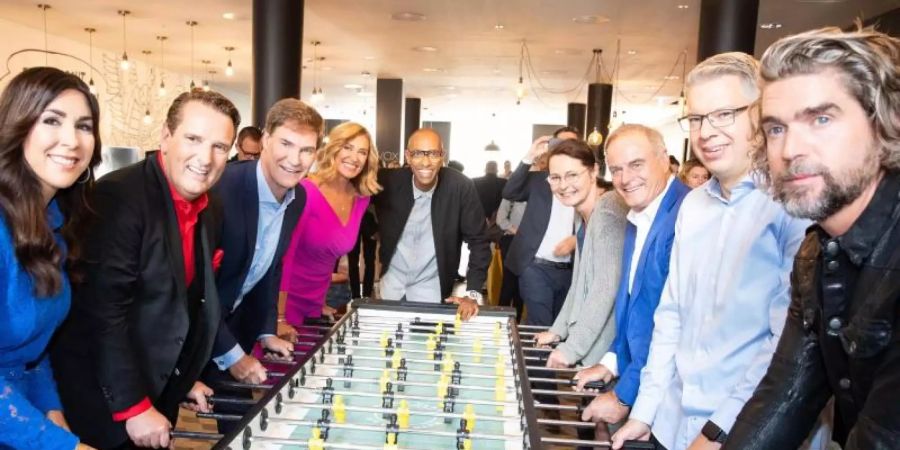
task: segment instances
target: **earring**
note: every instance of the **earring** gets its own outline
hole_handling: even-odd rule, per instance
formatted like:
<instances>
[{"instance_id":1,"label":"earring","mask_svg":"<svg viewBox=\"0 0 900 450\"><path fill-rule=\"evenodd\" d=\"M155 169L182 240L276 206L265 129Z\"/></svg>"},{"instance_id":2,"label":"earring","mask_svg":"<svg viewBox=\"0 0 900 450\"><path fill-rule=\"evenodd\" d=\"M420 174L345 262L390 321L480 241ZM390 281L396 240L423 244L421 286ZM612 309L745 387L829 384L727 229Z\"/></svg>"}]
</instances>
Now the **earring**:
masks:
<instances>
[{"instance_id":1,"label":"earring","mask_svg":"<svg viewBox=\"0 0 900 450\"><path fill-rule=\"evenodd\" d=\"M92 170L90 166L89 166L85 172L82 173L86 176L80 177L77 181L77 183L82 184L87 183L90 179L92 174Z\"/></svg>"}]
</instances>

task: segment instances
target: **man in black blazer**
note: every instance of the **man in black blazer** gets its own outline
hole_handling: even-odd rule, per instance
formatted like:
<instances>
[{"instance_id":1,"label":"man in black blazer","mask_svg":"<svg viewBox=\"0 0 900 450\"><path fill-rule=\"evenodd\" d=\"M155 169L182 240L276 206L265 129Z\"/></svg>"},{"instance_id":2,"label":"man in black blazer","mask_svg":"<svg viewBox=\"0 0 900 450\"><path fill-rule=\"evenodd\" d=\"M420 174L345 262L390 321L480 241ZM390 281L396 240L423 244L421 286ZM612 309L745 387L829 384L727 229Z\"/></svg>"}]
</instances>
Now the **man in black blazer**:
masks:
<instances>
[{"instance_id":1,"label":"man in black blazer","mask_svg":"<svg viewBox=\"0 0 900 450\"><path fill-rule=\"evenodd\" d=\"M552 141L578 138L577 131L569 127L562 127L551 136L541 137L534 141L528 153L507 181L503 191L503 198L513 201L528 202L517 232L510 246L509 253L503 257L504 264L518 279L521 297L527 309L526 323L533 325L550 326L561 308L571 282L571 254L574 249L574 211L555 200L547 182L546 157Z\"/></svg>"},{"instance_id":2,"label":"man in black blazer","mask_svg":"<svg viewBox=\"0 0 900 450\"><path fill-rule=\"evenodd\" d=\"M219 93L198 90L181 94L170 107L161 135L160 151L148 154L145 160L107 175L97 183L91 203L96 215L95 222L85 241L81 267L84 281L74 284L72 312L58 335L52 354L54 370L66 415L73 432L86 444L100 448L169 446L169 433L178 416L179 403L188 398L197 410L209 410L206 399L213 391L197 381L210 356L221 317L214 272L222 251L217 249L222 218L221 207L207 192L221 177L240 117L236 107Z\"/></svg>"},{"instance_id":3,"label":"man in black blazer","mask_svg":"<svg viewBox=\"0 0 900 450\"><path fill-rule=\"evenodd\" d=\"M496 213L502 200L502 192L507 180L498 177L498 167L496 161L490 161L486 164L485 171L485 176L474 178L473 181L479 196L487 220L493 225Z\"/></svg>"},{"instance_id":4,"label":"man in black blazer","mask_svg":"<svg viewBox=\"0 0 900 450\"><path fill-rule=\"evenodd\" d=\"M456 170L442 168L444 154L440 136L433 129L418 129L410 138L405 154L409 167L379 170L378 180L385 189L374 198L381 240L380 255L382 266L380 293L384 299L458 304L459 312L464 320L476 315L491 256L484 214L473 182ZM470 251L467 279L467 297L451 297L459 259L458 248L463 240L468 243Z\"/></svg>"},{"instance_id":5,"label":"man in black blazer","mask_svg":"<svg viewBox=\"0 0 900 450\"><path fill-rule=\"evenodd\" d=\"M297 99L287 98L276 102L268 112L262 142L263 147L259 161L243 161L229 164L213 192L223 203L224 215L222 248L225 254L216 276L222 321L213 350L213 358L202 379L222 393L218 382L235 380L258 385L266 381L266 369L250 354L257 340L264 349L288 360L292 359L293 344L276 336L278 291L283 257L306 201L305 190L295 188L311 166L323 128L323 120L316 110ZM219 413L243 413L246 406L221 404L216 407ZM230 422L220 421L219 432L228 432ZM245 389L228 395L250 394Z\"/></svg>"}]
</instances>

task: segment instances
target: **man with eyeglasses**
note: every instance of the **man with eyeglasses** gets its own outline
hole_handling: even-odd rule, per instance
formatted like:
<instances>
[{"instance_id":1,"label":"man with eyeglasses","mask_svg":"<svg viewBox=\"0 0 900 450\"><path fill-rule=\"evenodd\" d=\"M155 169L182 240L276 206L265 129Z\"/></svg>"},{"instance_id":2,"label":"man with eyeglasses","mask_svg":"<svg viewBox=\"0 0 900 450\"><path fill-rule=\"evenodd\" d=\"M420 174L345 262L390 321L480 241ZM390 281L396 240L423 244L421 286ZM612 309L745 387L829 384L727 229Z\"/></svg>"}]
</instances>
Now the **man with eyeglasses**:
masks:
<instances>
[{"instance_id":1,"label":"man with eyeglasses","mask_svg":"<svg viewBox=\"0 0 900 450\"><path fill-rule=\"evenodd\" d=\"M739 412L769 365L784 322L789 301L789 276L795 254L810 222L792 217L764 191L759 189L751 176L752 124L746 109L758 98L757 76L758 62L745 53L725 53L708 58L693 69L686 78L688 114L678 121L685 131L689 131L693 152L713 175L710 181L685 197L676 222L669 277L654 316L654 325L648 360L641 373L640 388L628 421L613 437L613 448L620 448L626 440L647 438L652 434L658 448L673 450L719 449Z\"/></svg>"},{"instance_id":2,"label":"man with eyeglasses","mask_svg":"<svg viewBox=\"0 0 900 450\"><path fill-rule=\"evenodd\" d=\"M405 156L408 167L379 170L378 179L385 189L374 197L381 243L379 256L382 263L380 294L382 299L457 304L462 320L467 320L477 315L491 255L484 213L473 182L464 175L454 170L443 168L444 152L440 136L434 129L423 128L416 131L409 139ZM469 244L470 256L466 277L467 297L455 297L451 295L460 257L458 250L462 240Z\"/></svg>"}]
</instances>

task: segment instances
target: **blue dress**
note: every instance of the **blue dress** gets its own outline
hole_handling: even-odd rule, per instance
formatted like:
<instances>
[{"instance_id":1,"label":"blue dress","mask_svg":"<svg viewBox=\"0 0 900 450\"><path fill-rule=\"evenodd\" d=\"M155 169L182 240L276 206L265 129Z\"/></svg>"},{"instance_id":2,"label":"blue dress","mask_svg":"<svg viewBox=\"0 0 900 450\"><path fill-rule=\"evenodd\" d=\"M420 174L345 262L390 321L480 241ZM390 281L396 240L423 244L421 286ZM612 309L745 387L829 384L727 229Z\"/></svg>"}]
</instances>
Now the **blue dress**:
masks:
<instances>
[{"instance_id":1,"label":"blue dress","mask_svg":"<svg viewBox=\"0 0 900 450\"><path fill-rule=\"evenodd\" d=\"M78 442L77 437L54 424L45 416L48 411L62 409L46 348L54 332L67 315L71 302L71 289L64 271L62 289L54 296L47 298L35 298L32 279L17 260L10 231L4 217L0 214L0 448L29 449L56 449L73 450ZM47 209L48 219L58 244L65 248L59 229L63 222L63 217L55 201L51 201Z\"/></svg>"}]
</instances>

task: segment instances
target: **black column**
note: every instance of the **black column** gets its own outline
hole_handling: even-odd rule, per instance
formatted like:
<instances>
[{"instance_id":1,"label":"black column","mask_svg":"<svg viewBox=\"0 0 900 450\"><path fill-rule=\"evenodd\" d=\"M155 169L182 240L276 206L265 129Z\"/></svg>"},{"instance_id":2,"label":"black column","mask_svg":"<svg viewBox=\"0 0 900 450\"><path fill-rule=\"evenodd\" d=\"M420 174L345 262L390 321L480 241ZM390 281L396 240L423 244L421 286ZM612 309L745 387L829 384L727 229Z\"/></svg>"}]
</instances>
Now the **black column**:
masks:
<instances>
[{"instance_id":1,"label":"black column","mask_svg":"<svg viewBox=\"0 0 900 450\"><path fill-rule=\"evenodd\" d=\"M759 6L759 0L701 0L700 18L697 61L702 61L712 55L725 52L738 51L750 54L754 54L754 48Z\"/></svg>"},{"instance_id":2,"label":"black column","mask_svg":"<svg viewBox=\"0 0 900 450\"><path fill-rule=\"evenodd\" d=\"M253 124L262 127L265 122L265 116L269 108L278 100L289 97L300 98L304 0L253 0L252 34L253 42L253 74L252 105Z\"/></svg>"},{"instance_id":3,"label":"black column","mask_svg":"<svg viewBox=\"0 0 900 450\"><path fill-rule=\"evenodd\" d=\"M404 118L404 138L401 144L401 148L405 148L413 132L420 128L421 102L421 98L415 98L409 97L405 99Z\"/></svg>"},{"instance_id":4,"label":"black column","mask_svg":"<svg viewBox=\"0 0 900 450\"><path fill-rule=\"evenodd\" d=\"M399 150L403 147L401 142L402 132L403 84L403 79L384 79L378 78L376 86L376 142L377 148L381 154L393 153L395 156L399 156Z\"/></svg>"},{"instance_id":5,"label":"black column","mask_svg":"<svg viewBox=\"0 0 900 450\"><path fill-rule=\"evenodd\" d=\"M567 126L577 128L580 134L580 138L584 139L586 135L585 127L586 121L586 104L582 103L568 103L567 108Z\"/></svg>"},{"instance_id":6,"label":"black column","mask_svg":"<svg viewBox=\"0 0 900 450\"><path fill-rule=\"evenodd\" d=\"M589 135L595 128L600 131L604 140L608 137L609 130L608 129L611 111L611 103L613 92L613 85L604 83L590 83L588 91L587 114L587 120L585 128L585 136Z\"/></svg>"}]
</instances>

